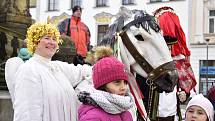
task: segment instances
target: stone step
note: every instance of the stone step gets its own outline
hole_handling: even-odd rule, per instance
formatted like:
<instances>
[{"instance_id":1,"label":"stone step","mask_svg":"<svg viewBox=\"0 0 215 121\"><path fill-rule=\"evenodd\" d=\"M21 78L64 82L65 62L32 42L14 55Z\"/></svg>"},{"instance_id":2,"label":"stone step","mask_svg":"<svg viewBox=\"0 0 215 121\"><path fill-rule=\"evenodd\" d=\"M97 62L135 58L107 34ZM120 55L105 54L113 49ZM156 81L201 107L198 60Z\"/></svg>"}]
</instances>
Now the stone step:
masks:
<instances>
[{"instance_id":1,"label":"stone step","mask_svg":"<svg viewBox=\"0 0 215 121\"><path fill-rule=\"evenodd\" d=\"M8 91L0 91L0 121L13 121L13 109L12 104L9 93Z\"/></svg>"}]
</instances>

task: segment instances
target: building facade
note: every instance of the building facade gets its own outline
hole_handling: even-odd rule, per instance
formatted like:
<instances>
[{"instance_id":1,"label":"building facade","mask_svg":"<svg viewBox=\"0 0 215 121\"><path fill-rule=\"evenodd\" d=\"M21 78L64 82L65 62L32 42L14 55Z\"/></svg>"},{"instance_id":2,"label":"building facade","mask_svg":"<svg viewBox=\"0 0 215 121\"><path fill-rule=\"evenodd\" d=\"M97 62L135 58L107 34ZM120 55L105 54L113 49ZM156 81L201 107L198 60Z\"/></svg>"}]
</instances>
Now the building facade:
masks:
<instances>
[{"instance_id":1,"label":"building facade","mask_svg":"<svg viewBox=\"0 0 215 121\"><path fill-rule=\"evenodd\" d=\"M189 2L191 3L189 4L193 6L190 9L191 16L192 16L189 20L189 28L188 39L190 47L192 54L191 58L190 58L192 66L196 76L198 83L197 89L204 94L206 94L208 89L210 89L211 86L215 85L215 52L215 23L215 1L213 0L193 0Z\"/></svg>"},{"instance_id":2,"label":"building facade","mask_svg":"<svg viewBox=\"0 0 215 121\"><path fill-rule=\"evenodd\" d=\"M32 0L30 12L32 17L36 21L47 21L48 17L52 18L64 14L69 15L66 17L72 16L72 7L75 5L79 5L83 8L82 15L82 21L86 23L89 28L91 32L91 45L96 45L102 38L106 31L108 27L114 19L114 18L119 11L120 6L124 6L130 9L138 9L145 10L151 14L157 9L164 6L169 6L173 8L179 17L181 24L186 36L188 46L191 51L191 55L190 59L193 70L198 84L196 88L197 92L201 92L205 94L210 87L215 84L215 21L215 0Z\"/></svg>"}]
</instances>

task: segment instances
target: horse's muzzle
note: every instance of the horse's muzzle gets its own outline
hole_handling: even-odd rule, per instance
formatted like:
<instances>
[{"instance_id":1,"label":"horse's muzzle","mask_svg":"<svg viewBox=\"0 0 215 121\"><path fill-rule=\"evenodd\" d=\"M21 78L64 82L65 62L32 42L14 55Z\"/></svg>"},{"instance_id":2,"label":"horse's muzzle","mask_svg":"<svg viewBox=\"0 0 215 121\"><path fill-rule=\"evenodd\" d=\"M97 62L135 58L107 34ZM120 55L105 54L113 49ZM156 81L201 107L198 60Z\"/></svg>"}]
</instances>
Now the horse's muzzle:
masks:
<instances>
[{"instance_id":1,"label":"horse's muzzle","mask_svg":"<svg viewBox=\"0 0 215 121\"><path fill-rule=\"evenodd\" d=\"M150 84L153 84L159 91L160 92L164 91L167 92L172 92L178 81L178 73L175 66L173 62L170 62L166 63L157 68L150 73L147 79L147 80L151 82Z\"/></svg>"},{"instance_id":2,"label":"horse's muzzle","mask_svg":"<svg viewBox=\"0 0 215 121\"><path fill-rule=\"evenodd\" d=\"M155 86L156 85L158 90L160 91L158 92L162 92L164 91L168 93L173 91L175 86L176 86L176 85L178 81L178 74L175 68L174 70L172 70L168 71L159 77L155 80L154 81Z\"/></svg>"}]
</instances>

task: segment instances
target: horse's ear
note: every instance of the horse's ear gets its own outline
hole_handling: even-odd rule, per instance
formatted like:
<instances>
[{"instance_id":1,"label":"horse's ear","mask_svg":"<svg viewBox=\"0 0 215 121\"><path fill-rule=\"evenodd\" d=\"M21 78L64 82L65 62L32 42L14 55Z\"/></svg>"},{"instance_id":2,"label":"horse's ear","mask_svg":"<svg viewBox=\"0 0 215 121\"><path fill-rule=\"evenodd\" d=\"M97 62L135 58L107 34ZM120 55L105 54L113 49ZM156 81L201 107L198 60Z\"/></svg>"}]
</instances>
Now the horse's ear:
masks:
<instances>
[{"instance_id":1,"label":"horse's ear","mask_svg":"<svg viewBox=\"0 0 215 121\"><path fill-rule=\"evenodd\" d=\"M123 6L121 6L118 13L117 14L118 17L116 18L123 17L125 19L133 17L132 16L132 11L127 8Z\"/></svg>"}]
</instances>

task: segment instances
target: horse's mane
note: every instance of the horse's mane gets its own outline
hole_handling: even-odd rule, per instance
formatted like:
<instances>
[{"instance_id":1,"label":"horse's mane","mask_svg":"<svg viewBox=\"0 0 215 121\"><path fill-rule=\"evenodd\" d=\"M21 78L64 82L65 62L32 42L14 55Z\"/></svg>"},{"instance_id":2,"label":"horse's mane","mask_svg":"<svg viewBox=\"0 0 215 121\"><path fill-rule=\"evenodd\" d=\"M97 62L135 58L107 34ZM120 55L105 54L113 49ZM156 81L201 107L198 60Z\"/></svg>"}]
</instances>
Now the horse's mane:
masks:
<instances>
[{"instance_id":1,"label":"horse's mane","mask_svg":"<svg viewBox=\"0 0 215 121\"><path fill-rule=\"evenodd\" d=\"M120 31L124 25L124 21L122 17L119 17L118 19L114 21L114 23L110 25L108 30L107 31L104 37L103 38L100 43L97 44L100 45L113 45L115 41L115 33Z\"/></svg>"},{"instance_id":2,"label":"horse's mane","mask_svg":"<svg viewBox=\"0 0 215 121\"><path fill-rule=\"evenodd\" d=\"M156 22L154 16L150 15L145 11L141 10L128 10L127 8L123 7L121 7L120 10L116 16L116 20L109 26L109 28L100 43L97 44L99 45L103 45L107 44L109 45L113 45L115 41L115 36L116 32L125 31L131 27L132 26L134 26L138 28L141 27L149 33L150 33L150 29L149 28L153 29L155 32L159 32L160 30L160 28ZM132 22L136 20L138 22L134 23L131 23L131 25L128 24L124 25L126 21L130 22ZM126 26L126 25L127 25L127 29Z\"/></svg>"}]
</instances>

